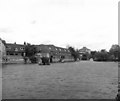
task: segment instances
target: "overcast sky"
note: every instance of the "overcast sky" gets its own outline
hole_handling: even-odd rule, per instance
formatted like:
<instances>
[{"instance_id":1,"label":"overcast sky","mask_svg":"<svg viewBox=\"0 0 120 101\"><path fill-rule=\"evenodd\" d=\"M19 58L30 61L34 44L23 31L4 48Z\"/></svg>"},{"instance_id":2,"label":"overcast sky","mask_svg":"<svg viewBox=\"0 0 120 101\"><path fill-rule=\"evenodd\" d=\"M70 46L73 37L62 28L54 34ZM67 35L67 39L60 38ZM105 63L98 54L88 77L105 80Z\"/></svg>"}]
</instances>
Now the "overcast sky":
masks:
<instances>
[{"instance_id":1,"label":"overcast sky","mask_svg":"<svg viewBox=\"0 0 120 101\"><path fill-rule=\"evenodd\" d=\"M28 42L32 44L53 44L57 46L64 47L68 45L70 45L76 48L81 48L84 46L92 50L96 50L105 49L109 50L112 44L117 44L118 42L118 1L116 0L0 0L0 37L10 43L14 43L15 42L19 44L23 44L25 40L27 42Z\"/></svg>"}]
</instances>

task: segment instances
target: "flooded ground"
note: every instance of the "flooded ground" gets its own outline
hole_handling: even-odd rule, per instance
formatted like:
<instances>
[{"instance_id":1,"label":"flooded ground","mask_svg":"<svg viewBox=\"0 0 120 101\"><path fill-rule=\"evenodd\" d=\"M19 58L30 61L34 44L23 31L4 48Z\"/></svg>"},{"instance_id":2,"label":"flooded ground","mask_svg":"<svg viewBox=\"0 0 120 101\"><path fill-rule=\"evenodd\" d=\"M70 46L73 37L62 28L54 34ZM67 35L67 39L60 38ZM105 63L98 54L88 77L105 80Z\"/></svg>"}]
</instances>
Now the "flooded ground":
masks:
<instances>
[{"instance_id":1,"label":"flooded ground","mask_svg":"<svg viewBox=\"0 0 120 101\"><path fill-rule=\"evenodd\" d=\"M40 66L36 64L19 64L9 65L3 66L2 73L2 95L3 99L53 99L60 99L58 98L65 99L73 99L71 98L78 99L113 99L115 98L117 94L118 78L118 64L114 62L99 62L85 61L81 61L79 62L59 63L55 63L50 65L42 66Z\"/></svg>"}]
</instances>

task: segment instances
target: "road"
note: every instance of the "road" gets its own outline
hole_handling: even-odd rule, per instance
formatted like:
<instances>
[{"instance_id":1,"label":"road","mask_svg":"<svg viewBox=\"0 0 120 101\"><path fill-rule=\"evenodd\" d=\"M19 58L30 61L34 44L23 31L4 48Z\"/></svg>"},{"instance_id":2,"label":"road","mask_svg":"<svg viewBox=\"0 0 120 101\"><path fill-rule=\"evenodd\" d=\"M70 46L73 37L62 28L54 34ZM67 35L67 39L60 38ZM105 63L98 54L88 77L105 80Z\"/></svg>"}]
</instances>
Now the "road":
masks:
<instances>
[{"instance_id":1,"label":"road","mask_svg":"<svg viewBox=\"0 0 120 101\"><path fill-rule=\"evenodd\" d=\"M2 73L3 77L2 78L2 95L3 99L55 99L105 99L114 99L117 94L118 78L118 64L114 62L99 62L85 61L81 61L79 62L59 63L54 63L50 65L42 66L37 65L39 64L21 64L7 65L3 66Z\"/></svg>"}]
</instances>

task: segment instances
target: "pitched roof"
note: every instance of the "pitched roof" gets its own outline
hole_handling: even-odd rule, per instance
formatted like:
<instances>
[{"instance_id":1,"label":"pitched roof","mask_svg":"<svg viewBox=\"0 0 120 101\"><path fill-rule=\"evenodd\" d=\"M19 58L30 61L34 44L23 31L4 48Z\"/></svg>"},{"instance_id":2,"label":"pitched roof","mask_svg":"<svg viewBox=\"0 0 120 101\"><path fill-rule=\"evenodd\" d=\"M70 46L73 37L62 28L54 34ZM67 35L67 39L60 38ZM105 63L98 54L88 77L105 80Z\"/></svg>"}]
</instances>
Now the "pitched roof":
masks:
<instances>
[{"instance_id":1,"label":"pitched roof","mask_svg":"<svg viewBox=\"0 0 120 101\"><path fill-rule=\"evenodd\" d=\"M15 49L18 51L24 51L20 49L25 47L23 46L25 45L20 44L16 44L6 43L6 50L9 51L15 51Z\"/></svg>"},{"instance_id":2,"label":"pitched roof","mask_svg":"<svg viewBox=\"0 0 120 101\"><path fill-rule=\"evenodd\" d=\"M91 51L91 50L85 47L84 47L80 49L79 48L79 52L86 52Z\"/></svg>"},{"instance_id":3,"label":"pitched roof","mask_svg":"<svg viewBox=\"0 0 120 101\"><path fill-rule=\"evenodd\" d=\"M39 44L41 45L36 45L36 46L38 50L39 52L39 50L47 52L69 52L68 49L60 47L58 47L53 45L49 45Z\"/></svg>"}]
</instances>

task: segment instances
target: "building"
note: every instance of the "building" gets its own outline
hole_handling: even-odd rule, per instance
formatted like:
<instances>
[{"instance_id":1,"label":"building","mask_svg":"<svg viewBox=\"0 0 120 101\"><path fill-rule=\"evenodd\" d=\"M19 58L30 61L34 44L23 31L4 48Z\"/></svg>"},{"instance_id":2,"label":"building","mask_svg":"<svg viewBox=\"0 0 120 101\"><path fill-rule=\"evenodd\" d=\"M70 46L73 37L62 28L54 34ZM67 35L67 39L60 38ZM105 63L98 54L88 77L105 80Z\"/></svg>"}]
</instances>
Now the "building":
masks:
<instances>
[{"instance_id":1,"label":"building","mask_svg":"<svg viewBox=\"0 0 120 101\"><path fill-rule=\"evenodd\" d=\"M53 58L54 61L59 61L61 57L63 57L67 60L71 60L72 58L71 54L69 50L65 48L59 47L52 45L47 45L41 44L39 45L35 45L35 46L37 50L37 54L35 55L39 55L46 56L49 54L49 56ZM12 58L15 57L20 57L21 55L21 58L24 54L25 49L25 45L23 44L24 45L13 43L15 44L7 43L6 46L6 51L7 57L11 58L12 56Z\"/></svg>"},{"instance_id":2,"label":"building","mask_svg":"<svg viewBox=\"0 0 120 101\"><path fill-rule=\"evenodd\" d=\"M22 56L24 52L24 45L13 43L15 44L7 43L6 46L6 54L9 55L13 55L11 56L15 55L18 56Z\"/></svg>"},{"instance_id":3,"label":"building","mask_svg":"<svg viewBox=\"0 0 120 101\"><path fill-rule=\"evenodd\" d=\"M91 50L85 47L82 47L84 48L79 49L79 53L83 54L88 53L90 54L91 52Z\"/></svg>"},{"instance_id":4,"label":"building","mask_svg":"<svg viewBox=\"0 0 120 101\"><path fill-rule=\"evenodd\" d=\"M89 57L91 53L91 50L85 47L84 47L80 49L79 50L80 58L83 60L89 60Z\"/></svg>"},{"instance_id":5,"label":"building","mask_svg":"<svg viewBox=\"0 0 120 101\"><path fill-rule=\"evenodd\" d=\"M0 37L0 63L2 60L3 62L6 56L6 48L4 44L2 39Z\"/></svg>"},{"instance_id":6,"label":"building","mask_svg":"<svg viewBox=\"0 0 120 101\"><path fill-rule=\"evenodd\" d=\"M13 43L15 44L10 43L6 43L6 49L7 61L5 62L10 63L23 63L24 61L23 57L24 51L24 45Z\"/></svg>"},{"instance_id":7,"label":"building","mask_svg":"<svg viewBox=\"0 0 120 101\"><path fill-rule=\"evenodd\" d=\"M63 57L67 60L72 58L70 51L68 49L59 47L52 45L46 45L42 44L40 45L36 45L38 53L39 55L39 53L44 54L45 53L49 53L50 57L52 57L55 61L59 61L61 57Z\"/></svg>"}]
</instances>

